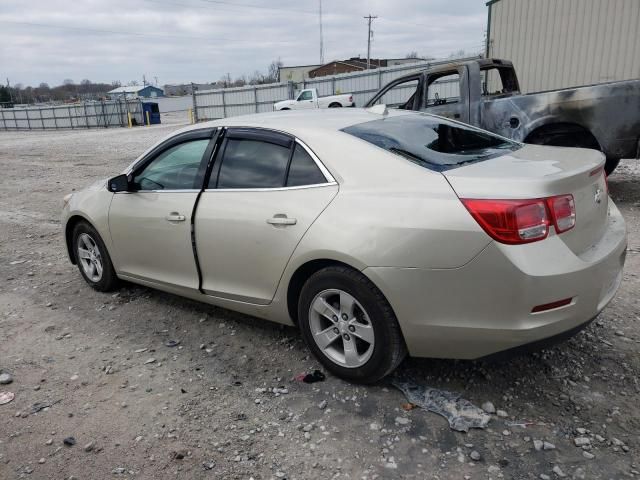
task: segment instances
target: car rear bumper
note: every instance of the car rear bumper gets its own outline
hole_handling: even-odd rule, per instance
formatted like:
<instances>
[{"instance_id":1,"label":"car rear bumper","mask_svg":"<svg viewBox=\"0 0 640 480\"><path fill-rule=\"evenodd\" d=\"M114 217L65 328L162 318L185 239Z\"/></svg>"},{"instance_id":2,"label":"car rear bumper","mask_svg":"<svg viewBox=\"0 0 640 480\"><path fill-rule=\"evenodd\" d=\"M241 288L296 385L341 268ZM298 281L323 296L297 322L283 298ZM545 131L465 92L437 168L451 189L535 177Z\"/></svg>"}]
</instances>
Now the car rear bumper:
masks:
<instances>
[{"instance_id":1,"label":"car rear bumper","mask_svg":"<svg viewBox=\"0 0 640 480\"><path fill-rule=\"evenodd\" d=\"M396 313L410 354L414 356L471 359L482 357L554 337L576 329L595 317L613 297L621 282L626 250L626 230L622 216L611 200L607 229L597 244L579 255L574 254L558 236L551 236L542 242L513 246L491 243L470 262L460 268L432 270L413 268L369 267L363 271L384 293ZM568 305L532 314L533 307L567 298L572 298Z\"/></svg>"}]
</instances>

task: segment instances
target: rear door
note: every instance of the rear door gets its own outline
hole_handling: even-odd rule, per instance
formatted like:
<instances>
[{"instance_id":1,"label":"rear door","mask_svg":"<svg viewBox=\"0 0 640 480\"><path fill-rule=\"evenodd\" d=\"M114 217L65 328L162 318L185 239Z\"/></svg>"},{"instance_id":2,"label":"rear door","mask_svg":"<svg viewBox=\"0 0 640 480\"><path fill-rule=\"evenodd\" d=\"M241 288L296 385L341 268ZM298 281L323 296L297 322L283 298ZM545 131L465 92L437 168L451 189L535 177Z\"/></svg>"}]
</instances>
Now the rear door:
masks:
<instances>
[{"instance_id":1,"label":"rear door","mask_svg":"<svg viewBox=\"0 0 640 480\"><path fill-rule=\"evenodd\" d=\"M259 304L268 304L273 297L282 274L295 248L307 230L337 193L339 187L327 170L308 148L288 135L267 130L234 128L227 130L207 186L199 201L195 217L195 231L196 245L202 277L202 288L207 295Z\"/></svg>"},{"instance_id":2,"label":"rear door","mask_svg":"<svg viewBox=\"0 0 640 480\"><path fill-rule=\"evenodd\" d=\"M132 191L115 193L109 209L109 226L119 273L131 277L183 288L198 289L198 276L191 239L191 218L196 199L201 188L207 161L212 149L211 140L213 129L204 129L175 137L152 152L130 172Z\"/></svg>"}]
</instances>

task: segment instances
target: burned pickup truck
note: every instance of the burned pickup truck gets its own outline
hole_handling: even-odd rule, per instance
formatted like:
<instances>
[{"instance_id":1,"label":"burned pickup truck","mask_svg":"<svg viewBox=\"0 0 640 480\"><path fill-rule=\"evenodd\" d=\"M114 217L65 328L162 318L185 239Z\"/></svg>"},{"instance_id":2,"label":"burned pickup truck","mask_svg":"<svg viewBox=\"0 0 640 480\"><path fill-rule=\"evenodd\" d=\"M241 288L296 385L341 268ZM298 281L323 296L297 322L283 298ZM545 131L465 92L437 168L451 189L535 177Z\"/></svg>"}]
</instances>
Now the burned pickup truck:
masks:
<instances>
[{"instance_id":1,"label":"burned pickup truck","mask_svg":"<svg viewBox=\"0 0 640 480\"><path fill-rule=\"evenodd\" d=\"M406 75L391 82L378 91L366 106L381 104L402 109L422 111L450 118L485 129L511 139L527 143L600 149L607 157L605 170L611 174L621 158L638 158L640 154L640 80L621 81L526 94L521 94L515 70L511 62L497 59L480 59L461 63L453 63Z\"/></svg>"}]
</instances>

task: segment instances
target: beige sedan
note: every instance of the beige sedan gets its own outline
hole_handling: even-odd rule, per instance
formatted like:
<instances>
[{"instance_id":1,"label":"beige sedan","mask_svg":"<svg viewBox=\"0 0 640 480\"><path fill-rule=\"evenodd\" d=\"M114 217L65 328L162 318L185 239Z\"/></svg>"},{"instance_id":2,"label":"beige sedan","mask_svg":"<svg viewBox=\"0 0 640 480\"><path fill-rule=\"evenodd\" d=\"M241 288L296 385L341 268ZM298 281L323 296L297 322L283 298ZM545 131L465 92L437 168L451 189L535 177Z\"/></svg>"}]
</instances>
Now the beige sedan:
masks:
<instances>
[{"instance_id":1,"label":"beige sedan","mask_svg":"<svg viewBox=\"0 0 640 480\"><path fill-rule=\"evenodd\" d=\"M590 150L523 145L466 125L426 114L387 110L379 105L369 110L353 109L267 113L198 124L179 131L150 148L122 174L65 197L63 223L69 256L89 285L102 292L115 288L119 278L280 323L298 325L308 346L328 370L345 379L372 383L394 370L406 355L472 359L572 334L593 319L613 297L621 281L626 248L626 225L607 193L603 154Z\"/></svg>"}]
</instances>

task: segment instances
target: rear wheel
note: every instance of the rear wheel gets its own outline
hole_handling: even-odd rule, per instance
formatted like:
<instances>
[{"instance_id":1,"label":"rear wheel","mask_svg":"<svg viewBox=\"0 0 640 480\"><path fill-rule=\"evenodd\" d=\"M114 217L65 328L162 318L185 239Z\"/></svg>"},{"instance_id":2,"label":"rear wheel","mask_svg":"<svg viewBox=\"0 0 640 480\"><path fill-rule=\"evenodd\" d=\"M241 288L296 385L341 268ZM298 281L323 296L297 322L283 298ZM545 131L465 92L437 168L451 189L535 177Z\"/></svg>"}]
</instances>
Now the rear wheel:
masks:
<instances>
[{"instance_id":1,"label":"rear wheel","mask_svg":"<svg viewBox=\"0 0 640 480\"><path fill-rule=\"evenodd\" d=\"M110 291L116 288L118 280L107 250L98 232L89 224L85 222L80 222L75 227L73 231L73 250L76 262L81 274L87 283L96 290L105 292Z\"/></svg>"},{"instance_id":2,"label":"rear wheel","mask_svg":"<svg viewBox=\"0 0 640 480\"><path fill-rule=\"evenodd\" d=\"M298 305L298 317L303 337L308 346L321 363L330 371L341 378L362 383L374 383L394 370L406 356L406 348L398 323L390 305L379 290L361 273L344 266L331 266L318 271L307 280L302 289Z\"/></svg>"}]
</instances>

